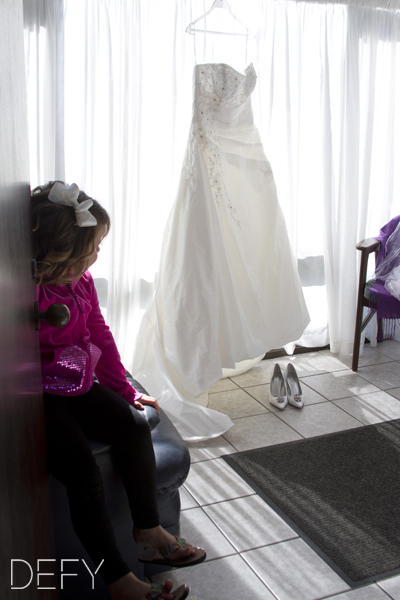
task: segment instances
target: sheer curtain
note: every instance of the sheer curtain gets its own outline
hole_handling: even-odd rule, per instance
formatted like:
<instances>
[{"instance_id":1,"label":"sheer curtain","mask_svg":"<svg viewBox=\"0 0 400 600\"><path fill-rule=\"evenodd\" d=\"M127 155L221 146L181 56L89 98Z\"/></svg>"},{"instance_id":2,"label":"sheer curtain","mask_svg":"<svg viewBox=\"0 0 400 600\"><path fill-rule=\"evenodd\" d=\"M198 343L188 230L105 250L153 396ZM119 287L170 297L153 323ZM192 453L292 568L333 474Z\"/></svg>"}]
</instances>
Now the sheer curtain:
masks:
<instances>
[{"instance_id":1,"label":"sheer curtain","mask_svg":"<svg viewBox=\"0 0 400 600\"><path fill-rule=\"evenodd\" d=\"M400 13L395 4L378 7L359 4L272 1L266 4L264 20L258 34L258 49L260 81L258 91L260 126L274 170L281 201L298 255L300 271L304 273L307 302L314 319L300 342L307 346L330 343L332 351L347 354L352 352L358 271L356 243L365 237L376 235L383 224L400 211L399 185L400 181L399 162L399 123L395 110L400 90Z\"/></svg>"},{"instance_id":2,"label":"sheer curtain","mask_svg":"<svg viewBox=\"0 0 400 600\"><path fill-rule=\"evenodd\" d=\"M192 104L192 73L195 61L208 60L207 43L197 38L195 59L193 37L184 32L188 24L210 8L212 0L174 0L24 0L31 157L31 187L53 178L74 182L105 205L112 217L112 229L93 272L125 365L130 368L140 319L152 293L158 265L163 228L175 197L189 129ZM374 235L391 217L400 212L399 125L395 110L400 90L400 13L396 4L297 2L293 0L230 0L231 9L254 34L246 50L248 63L252 61L259 77L253 97L254 116L274 172L279 197L295 252L312 321L299 343L310 347L330 343L333 352L352 352L358 266L355 245L361 238ZM231 60L244 65L243 49L238 43L230 55Z\"/></svg>"}]
</instances>

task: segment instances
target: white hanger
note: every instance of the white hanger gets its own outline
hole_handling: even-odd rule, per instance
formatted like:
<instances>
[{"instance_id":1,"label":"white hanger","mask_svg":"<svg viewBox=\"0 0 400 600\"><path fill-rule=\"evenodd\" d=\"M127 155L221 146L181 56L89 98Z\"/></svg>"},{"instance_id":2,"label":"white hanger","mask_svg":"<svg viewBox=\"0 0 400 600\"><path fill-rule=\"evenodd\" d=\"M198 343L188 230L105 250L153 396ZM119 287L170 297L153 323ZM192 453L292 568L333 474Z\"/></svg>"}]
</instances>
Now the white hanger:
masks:
<instances>
[{"instance_id":1,"label":"white hanger","mask_svg":"<svg viewBox=\"0 0 400 600\"><path fill-rule=\"evenodd\" d=\"M226 0L215 0L210 10L206 12L203 16L199 17L189 24L185 32L193 35L197 32L204 33L212 33L224 35L232 35L248 37L249 35L249 30L234 14ZM246 33L225 32L203 29L198 29L194 27L195 23L205 18L216 8L226 9L231 15L246 31Z\"/></svg>"}]
</instances>

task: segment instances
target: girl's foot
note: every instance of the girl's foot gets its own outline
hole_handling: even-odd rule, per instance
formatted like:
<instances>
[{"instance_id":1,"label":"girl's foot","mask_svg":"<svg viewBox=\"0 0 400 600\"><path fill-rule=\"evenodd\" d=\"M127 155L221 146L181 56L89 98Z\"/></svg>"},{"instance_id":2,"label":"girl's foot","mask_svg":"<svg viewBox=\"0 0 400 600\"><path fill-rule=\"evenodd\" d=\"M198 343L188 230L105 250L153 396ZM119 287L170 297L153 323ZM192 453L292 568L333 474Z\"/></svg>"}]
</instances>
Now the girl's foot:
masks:
<instances>
[{"instance_id":1,"label":"girl's foot","mask_svg":"<svg viewBox=\"0 0 400 600\"><path fill-rule=\"evenodd\" d=\"M159 550L172 543L176 543L176 538L160 526L149 529L143 529L133 528L133 536L136 543L144 547L157 549ZM186 544L185 548L179 548L168 553L168 560L173 561L178 561L195 555L196 553L192 545Z\"/></svg>"},{"instance_id":2,"label":"girl's foot","mask_svg":"<svg viewBox=\"0 0 400 600\"><path fill-rule=\"evenodd\" d=\"M128 574L109 585L108 587L110 594L112 600L143 600L151 591L151 585L141 581L135 577L133 573L128 573ZM163 593L157 597L157 600L173 600L174 596L171 593L173 585L171 580L166 580L163 587Z\"/></svg>"}]
</instances>

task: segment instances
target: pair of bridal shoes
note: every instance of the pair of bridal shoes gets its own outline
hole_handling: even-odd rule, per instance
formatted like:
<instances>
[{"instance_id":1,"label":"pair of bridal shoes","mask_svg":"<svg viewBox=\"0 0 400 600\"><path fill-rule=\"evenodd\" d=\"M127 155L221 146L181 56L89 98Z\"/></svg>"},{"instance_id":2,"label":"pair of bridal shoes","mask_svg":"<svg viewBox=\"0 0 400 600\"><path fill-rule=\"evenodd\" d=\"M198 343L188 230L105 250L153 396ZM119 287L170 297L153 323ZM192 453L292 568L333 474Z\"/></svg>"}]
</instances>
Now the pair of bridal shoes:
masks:
<instances>
[{"instance_id":1,"label":"pair of bridal shoes","mask_svg":"<svg viewBox=\"0 0 400 600\"><path fill-rule=\"evenodd\" d=\"M304 401L302 397L302 391L298 377L294 367L290 362L286 368L283 375L282 374L281 368L278 363L275 366L270 385L270 403L280 409L283 410L288 403L295 407L300 408L304 405Z\"/></svg>"}]
</instances>

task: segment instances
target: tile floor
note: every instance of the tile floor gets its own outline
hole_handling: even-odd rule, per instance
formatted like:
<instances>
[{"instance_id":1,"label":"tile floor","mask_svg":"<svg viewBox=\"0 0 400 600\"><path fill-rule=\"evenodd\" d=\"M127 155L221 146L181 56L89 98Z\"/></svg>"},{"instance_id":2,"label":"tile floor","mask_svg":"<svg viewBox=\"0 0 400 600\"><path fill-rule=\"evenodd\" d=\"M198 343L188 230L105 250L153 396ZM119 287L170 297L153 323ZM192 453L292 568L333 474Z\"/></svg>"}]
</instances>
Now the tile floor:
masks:
<instances>
[{"instance_id":1,"label":"tile floor","mask_svg":"<svg viewBox=\"0 0 400 600\"><path fill-rule=\"evenodd\" d=\"M340 600L400 600L400 576L395 577L353 590L285 524L220 457L225 454L343 430L393 419L400 418L400 341L384 341L375 348L365 347L357 375L350 370L351 359L337 357L328 351L316 352L263 361L246 373L219 382L209 389L209 407L228 414L235 424L224 436L206 442L188 444L192 461L191 471L182 491L182 533L192 542L207 549L207 560L202 564L186 569L177 570L152 578L156 582L164 581L168 575L176 586L186 581L191 587L190 600L315 600L325 598ZM283 366L292 360L301 379L305 405L301 410L287 406L283 412L269 404L269 382L276 361Z\"/></svg>"}]
</instances>

